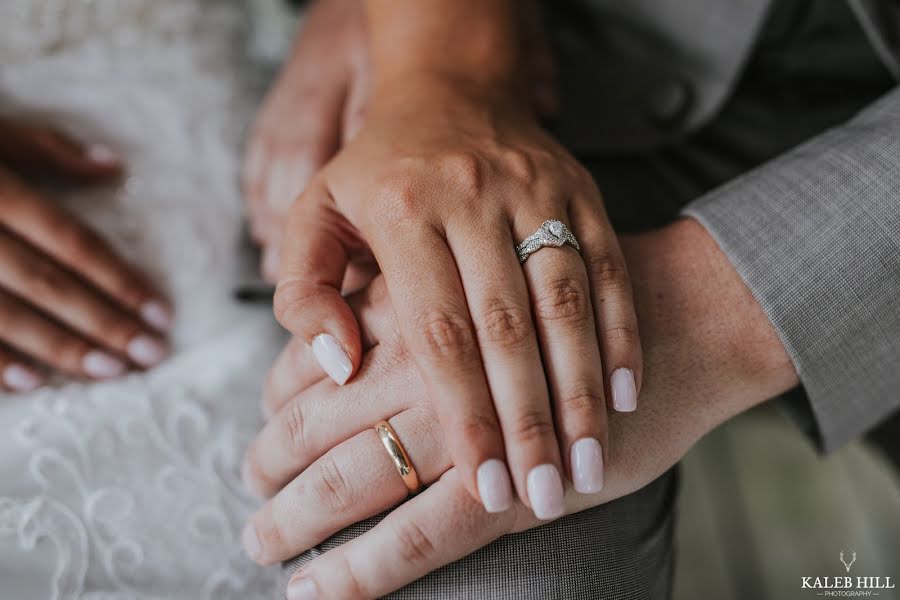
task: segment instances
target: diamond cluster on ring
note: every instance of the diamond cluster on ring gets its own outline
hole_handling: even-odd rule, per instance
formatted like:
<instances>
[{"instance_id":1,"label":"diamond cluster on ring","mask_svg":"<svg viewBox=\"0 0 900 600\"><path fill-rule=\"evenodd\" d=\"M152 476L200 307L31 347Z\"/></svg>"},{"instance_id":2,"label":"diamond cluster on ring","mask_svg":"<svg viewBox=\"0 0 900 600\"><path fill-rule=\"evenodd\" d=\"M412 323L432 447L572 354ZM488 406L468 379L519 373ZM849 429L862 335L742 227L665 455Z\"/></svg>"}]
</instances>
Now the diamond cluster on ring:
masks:
<instances>
[{"instance_id":1,"label":"diamond cluster on ring","mask_svg":"<svg viewBox=\"0 0 900 600\"><path fill-rule=\"evenodd\" d=\"M516 248L520 263L524 263L529 255L544 247L560 247L567 244L579 251L580 247L574 236L565 224L558 220L546 220L536 232L527 238Z\"/></svg>"}]
</instances>

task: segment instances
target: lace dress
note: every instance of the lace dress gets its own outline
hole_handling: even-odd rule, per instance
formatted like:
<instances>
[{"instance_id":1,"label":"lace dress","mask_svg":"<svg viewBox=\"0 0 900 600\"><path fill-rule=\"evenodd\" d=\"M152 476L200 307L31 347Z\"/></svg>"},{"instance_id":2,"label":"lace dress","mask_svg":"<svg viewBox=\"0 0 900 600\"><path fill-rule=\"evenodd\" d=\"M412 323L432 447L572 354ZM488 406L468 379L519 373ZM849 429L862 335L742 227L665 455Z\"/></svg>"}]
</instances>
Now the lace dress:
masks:
<instances>
[{"instance_id":1,"label":"lace dress","mask_svg":"<svg viewBox=\"0 0 900 600\"><path fill-rule=\"evenodd\" d=\"M249 267L241 267L241 208L237 185L238 144L254 97L244 82L251 73L242 60L244 2L219 0L1 0L0 5L0 112L56 126L79 139L105 142L127 157L128 179L117 189L65 190L54 195L106 234L123 254L144 267L170 295L177 309L173 358L155 370L104 384L67 383L26 396L0 396L0 596L3 600L157 598L273 598L277 571L259 569L243 557L239 541L242 523L257 503L243 492L238 473L243 450L259 426L258 392L263 375L283 340L266 307L242 307L231 301L231 289Z\"/></svg>"}]
</instances>

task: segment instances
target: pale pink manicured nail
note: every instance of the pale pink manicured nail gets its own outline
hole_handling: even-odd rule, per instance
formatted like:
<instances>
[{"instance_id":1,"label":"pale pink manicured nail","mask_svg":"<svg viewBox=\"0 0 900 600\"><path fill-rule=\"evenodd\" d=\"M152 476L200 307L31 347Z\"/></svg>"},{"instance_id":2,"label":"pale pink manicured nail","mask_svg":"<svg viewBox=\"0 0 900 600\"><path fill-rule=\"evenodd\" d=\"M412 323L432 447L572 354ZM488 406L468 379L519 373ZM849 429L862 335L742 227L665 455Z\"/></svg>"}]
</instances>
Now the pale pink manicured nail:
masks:
<instances>
[{"instance_id":1,"label":"pale pink manicured nail","mask_svg":"<svg viewBox=\"0 0 900 600\"><path fill-rule=\"evenodd\" d=\"M574 487L577 492L587 494L599 492L603 486L603 460L602 449L599 441L593 438L582 438L573 443L570 456Z\"/></svg>"},{"instance_id":2,"label":"pale pink manicured nail","mask_svg":"<svg viewBox=\"0 0 900 600\"><path fill-rule=\"evenodd\" d=\"M633 370L625 368L620 368L613 372L611 379L611 387L613 407L618 411L623 412L630 412L636 410L637 398L636 385Z\"/></svg>"},{"instance_id":3,"label":"pale pink manicured nail","mask_svg":"<svg viewBox=\"0 0 900 600\"><path fill-rule=\"evenodd\" d=\"M287 600L316 600L318 596L315 584L313 581L307 578L293 579L288 585L287 590Z\"/></svg>"},{"instance_id":4,"label":"pale pink manicured nail","mask_svg":"<svg viewBox=\"0 0 900 600\"><path fill-rule=\"evenodd\" d=\"M172 324L172 314L168 307L162 302L152 300L144 303L139 309L139 313L142 319L148 324L158 330L164 332L169 330Z\"/></svg>"},{"instance_id":5,"label":"pale pink manicured nail","mask_svg":"<svg viewBox=\"0 0 900 600\"><path fill-rule=\"evenodd\" d=\"M257 562L261 561L262 555L262 549L254 526L252 522L248 522L245 527L242 533L242 544L246 553L247 553L250 558Z\"/></svg>"},{"instance_id":6,"label":"pale pink manicured nail","mask_svg":"<svg viewBox=\"0 0 900 600\"><path fill-rule=\"evenodd\" d=\"M111 165L119 164L120 159L117 153L108 146L98 143L90 145L86 149L86 154L91 161Z\"/></svg>"},{"instance_id":7,"label":"pale pink manicured nail","mask_svg":"<svg viewBox=\"0 0 900 600\"><path fill-rule=\"evenodd\" d=\"M527 475L527 490L532 509L536 517L542 520L549 520L562 516L564 509L564 492L560 475L558 470L554 465L544 464L533 468Z\"/></svg>"},{"instance_id":8,"label":"pale pink manicured nail","mask_svg":"<svg viewBox=\"0 0 900 600\"><path fill-rule=\"evenodd\" d=\"M84 355L82 362L82 367L85 373L91 377L98 379L108 379L120 376L125 372L126 366L123 361L103 351L97 350L92 350Z\"/></svg>"},{"instance_id":9,"label":"pale pink manicured nail","mask_svg":"<svg viewBox=\"0 0 900 600\"><path fill-rule=\"evenodd\" d=\"M145 335L139 335L131 340L128 344L126 348L128 356L137 364L144 367L151 367L156 365L163 361L168 353L166 346L158 340L152 337Z\"/></svg>"},{"instance_id":10,"label":"pale pink manicured nail","mask_svg":"<svg viewBox=\"0 0 900 600\"><path fill-rule=\"evenodd\" d=\"M42 384L43 380L35 371L25 366L13 363L9 365L3 370L2 377L3 383L11 390L22 393L30 392L36 389Z\"/></svg>"},{"instance_id":11,"label":"pale pink manicured nail","mask_svg":"<svg viewBox=\"0 0 900 600\"><path fill-rule=\"evenodd\" d=\"M344 385L350 377L352 370L352 363L349 357L336 338L328 334L321 334L314 338L311 346L315 357L322 368L338 385Z\"/></svg>"},{"instance_id":12,"label":"pale pink manicured nail","mask_svg":"<svg viewBox=\"0 0 900 600\"><path fill-rule=\"evenodd\" d=\"M496 513L508 510L512 505L513 500L511 483L507 468L501 460L495 459L489 459L481 464L477 470L477 485L480 498L487 512Z\"/></svg>"}]
</instances>

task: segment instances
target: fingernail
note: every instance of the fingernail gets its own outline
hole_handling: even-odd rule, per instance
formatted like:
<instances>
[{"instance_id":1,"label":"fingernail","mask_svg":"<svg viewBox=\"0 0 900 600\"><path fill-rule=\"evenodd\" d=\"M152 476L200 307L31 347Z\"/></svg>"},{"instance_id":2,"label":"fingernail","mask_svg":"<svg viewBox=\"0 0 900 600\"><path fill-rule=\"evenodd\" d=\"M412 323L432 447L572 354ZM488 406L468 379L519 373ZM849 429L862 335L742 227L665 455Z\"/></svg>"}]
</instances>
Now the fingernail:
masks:
<instances>
[{"instance_id":1,"label":"fingernail","mask_svg":"<svg viewBox=\"0 0 900 600\"><path fill-rule=\"evenodd\" d=\"M316 600L318 596L315 584L311 579L305 578L299 578L291 581L288 586L287 591L287 600Z\"/></svg>"},{"instance_id":2,"label":"fingernail","mask_svg":"<svg viewBox=\"0 0 900 600\"><path fill-rule=\"evenodd\" d=\"M481 464L477 470L477 485L480 498L487 512L492 513L504 512L512 506L513 499L511 483L507 468L501 460L495 459L489 459Z\"/></svg>"},{"instance_id":3,"label":"fingernail","mask_svg":"<svg viewBox=\"0 0 900 600\"><path fill-rule=\"evenodd\" d=\"M85 373L91 377L98 379L108 379L120 376L125 372L126 366L123 361L103 351L97 350L92 350L85 354L82 360L82 367Z\"/></svg>"},{"instance_id":4,"label":"fingernail","mask_svg":"<svg viewBox=\"0 0 900 600\"><path fill-rule=\"evenodd\" d=\"M89 159L94 162L112 165L118 164L120 161L118 154L108 146L99 143L89 145L86 149L86 154Z\"/></svg>"},{"instance_id":5,"label":"fingernail","mask_svg":"<svg viewBox=\"0 0 900 600\"><path fill-rule=\"evenodd\" d=\"M3 383L11 390L22 393L30 392L38 388L42 383L42 378L30 368L17 364L9 364L3 371L2 375Z\"/></svg>"},{"instance_id":6,"label":"fingernail","mask_svg":"<svg viewBox=\"0 0 900 600\"><path fill-rule=\"evenodd\" d=\"M352 363L348 355L343 349L337 339L328 334L321 334L314 338L311 346L315 357L323 370L339 385L344 385L349 378L352 370Z\"/></svg>"},{"instance_id":7,"label":"fingernail","mask_svg":"<svg viewBox=\"0 0 900 600\"><path fill-rule=\"evenodd\" d=\"M168 353L166 346L158 340L146 335L139 335L131 340L126 347L127 355L137 364L144 367L151 367L156 365L163 361Z\"/></svg>"},{"instance_id":8,"label":"fingernail","mask_svg":"<svg viewBox=\"0 0 900 600\"><path fill-rule=\"evenodd\" d=\"M571 461L574 487L577 492L585 494L597 493L603 488L603 458L601 445L597 439L591 438L583 438L576 441L571 448Z\"/></svg>"},{"instance_id":9,"label":"fingernail","mask_svg":"<svg viewBox=\"0 0 900 600\"><path fill-rule=\"evenodd\" d=\"M624 412L630 412L636 410L637 395L634 374L631 369L621 368L613 372L611 379L611 387L613 406L617 411Z\"/></svg>"},{"instance_id":10,"label":"fingernail","mask_svg":"<svg viewBox=\"0 0 900 600\"><path fill-rule=\"evenodd\" d=\"M557 468L549 463L532 468L527 477L527 490L532 509L536 517L542 520L549 520L562 516L564 509L564 494L561 477Z\"/></svg>"},{"instance_id":11,"label":"fingernail","mask_svg":"<svg viewBox=\"0 0 900 600\"><path fill-rule=\"evenodd\" d=\"M254 526L252 522L248 522L245 527L242 533L242 544L247 555L256 562L260 562L262 555L262 549Z\"/></svg>"},{"instance_id":12,"label":"fingernail","mask_svg":"<svg viewBox=\"0 0 900 600\"><path fill-rule=\"evenodd\" d=\"M144 303L139 309L139 314L144 321L151 326L160 331L168 331L172 324L172 315L170 310L163 302L152 300Z\"/></svg>"}]
</instances>

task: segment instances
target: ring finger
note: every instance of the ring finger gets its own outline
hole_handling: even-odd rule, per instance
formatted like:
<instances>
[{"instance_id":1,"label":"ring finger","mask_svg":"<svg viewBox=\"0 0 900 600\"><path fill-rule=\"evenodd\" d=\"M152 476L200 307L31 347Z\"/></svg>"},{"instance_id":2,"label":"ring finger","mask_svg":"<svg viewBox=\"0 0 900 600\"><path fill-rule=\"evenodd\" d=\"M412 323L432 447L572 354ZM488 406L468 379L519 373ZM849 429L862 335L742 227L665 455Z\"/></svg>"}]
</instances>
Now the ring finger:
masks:
<instances>
[{"instance_id":1,"label":"ring finger","mask_svg":"<svg viewBox=\"0 0 900 600\"><path fill-rule=\"evenodd\" d=\"M583 493L597 493L603 485L603 448L606 444L607 427L600 351L592 311L590 288L584 262L576 250L567 246L539 249L522 265L530 292L544 365L548 377L560 447L576 490Z\"/></svg>"},{"instance_id":2,"label":"ring finger","mask_svg":"<svg viewBox=\"0 0 900 600\"><path fill-rule=\"evenodd\" d=\"M547 387L529 302L528 289L515 255L512 234L502 235L479 235L475 238L449 239L458 261L492 397L502 429L509 469L520 499L540 518L549 519L561 516L563 491L560 475L561 464ZM488 512L502 512L512 506L511 490L497 461L485 461L477 471L478 492Z\"/></svg>"},{"instance_id":3,"label":"ring finger","mask_svg":"<svg viewBox=\"0 0 900 600\"><path fill-rule=\"evenodd\" d=\"M271 564L297 555L347 526L383 512L405 499L410 492L374 429L369 428L326 453L290 483L249 520L243 535L244 546L251 558L262 564ZM436 481L451 465L440 435L430 435L435 417L425 405L402 412L390 420L390 424L403 444L421 481L426 484Z\"/></svg>"}]
</instances>

